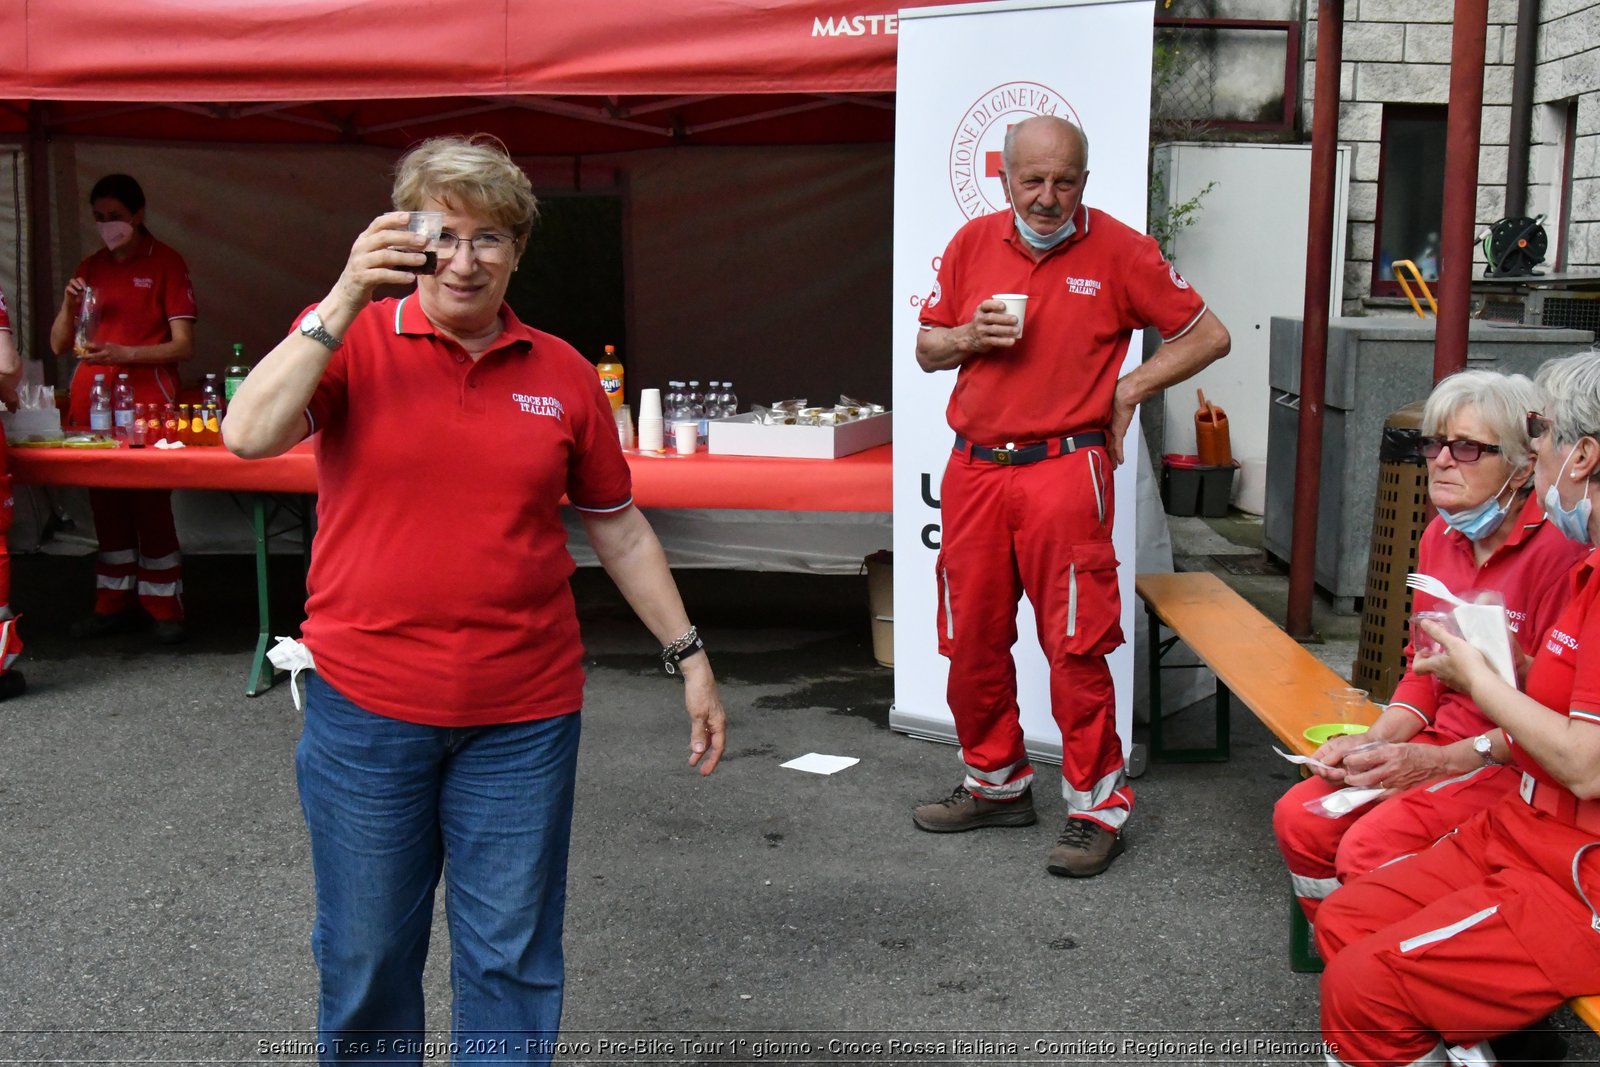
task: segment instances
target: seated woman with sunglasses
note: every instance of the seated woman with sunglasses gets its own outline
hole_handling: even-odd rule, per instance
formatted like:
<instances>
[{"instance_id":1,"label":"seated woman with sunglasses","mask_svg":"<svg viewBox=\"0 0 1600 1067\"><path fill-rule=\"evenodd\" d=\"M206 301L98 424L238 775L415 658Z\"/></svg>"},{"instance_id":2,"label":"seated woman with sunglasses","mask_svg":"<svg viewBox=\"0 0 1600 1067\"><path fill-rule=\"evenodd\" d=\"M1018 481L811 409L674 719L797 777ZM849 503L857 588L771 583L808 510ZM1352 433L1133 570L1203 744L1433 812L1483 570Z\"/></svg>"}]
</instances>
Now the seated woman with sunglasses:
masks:
<instances>
[{"instance_id":1,"label":"seated woman with sunglasses","mask_svg":"<svg viewBox=\"0 0 1600 1067\"><path fill-rule=\"evenodd\" d=\"M1289 789L1274 808L1274 831L1302 911L1314 922L1321 901L1351 877L1370 871L1402 854L1420 849L1516 788L1518 776L1504 765L1508 749L1503 735L1465 695L1407 669L1388 705L1368 734L1334 737L1313 755L1329 767ZM1521 646L1532 650L1567 598L1566 574L1585 551L1550 525L1530 492L1533 467L1525 415L1537 395L1527 377L1469 370L1438 383L1425 406L1420 445L1428 465L1429 496L1440 514L1426 528L1419 546L1418 571L1440 578L1452 591L1492 590L1501 594ZM1304 804L1347 786L1388 788L1382 800L1337 819L1310 812ZM1425 593L1415 592L1414 610L1449 608Z\"/></svg>"},{"instance_id":2,"label":"seated woman with sunglasses","mask_svg":"<svg viewBox=\"0 0 1600 1067\"><path fill-rule=\"evenodd\" d=\"M1519 788L1428 848L1353 881L1326 900L1316 930L1319 948L1329 963L1322 980L1322 1029L1340 1062L1389 1064L1507 1061L1514 1058L1498 1036L1527 1027L1573 996L1600 993L1600 748L1600 583L1595 574L1600 558L1591 551L1569 574L1570 600L1538 644L1522 692L1506 683L1469 643L1425 624L1444 651L1419 657L1414 668L1469 699L1502 729ZM1537 375L1547 417L1531 414L1535 456L1534 495L1562 535L1588 547L1600 534L1591 498L1600 469L1600 350L1548 362ZM1498 1057L1479 1047L1458 1055L1446 1047L1490 1040Z\"/></svg>"}]
</instances>

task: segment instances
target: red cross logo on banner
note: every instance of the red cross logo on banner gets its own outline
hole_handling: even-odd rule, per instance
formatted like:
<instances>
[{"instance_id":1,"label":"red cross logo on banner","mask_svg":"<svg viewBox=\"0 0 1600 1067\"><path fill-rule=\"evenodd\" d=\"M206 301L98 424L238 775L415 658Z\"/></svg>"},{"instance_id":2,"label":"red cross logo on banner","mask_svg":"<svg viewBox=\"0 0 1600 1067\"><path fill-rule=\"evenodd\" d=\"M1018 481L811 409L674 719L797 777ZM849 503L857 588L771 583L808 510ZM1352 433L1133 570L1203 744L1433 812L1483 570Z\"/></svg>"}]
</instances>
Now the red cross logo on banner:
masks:
<instances>
[{"instance_id":1,"label":"red cross logo on banner","mask_svg":"<svg viewBox=\"0 0 1600 1067\"><path fill-rule=\"evenodd\" d=\"M968 219L1005 208L1002 187L991 180L1000 178L1004 169L1003 136L1012 126L1036 115L1058 115L1079 124L1077 114L1062 96L1046 86L1033 82L1013 82L997 86L984 94L968 107L955 126L949 154L949 171L952 193L960 210Z\"/></svg>"}]
</instances>

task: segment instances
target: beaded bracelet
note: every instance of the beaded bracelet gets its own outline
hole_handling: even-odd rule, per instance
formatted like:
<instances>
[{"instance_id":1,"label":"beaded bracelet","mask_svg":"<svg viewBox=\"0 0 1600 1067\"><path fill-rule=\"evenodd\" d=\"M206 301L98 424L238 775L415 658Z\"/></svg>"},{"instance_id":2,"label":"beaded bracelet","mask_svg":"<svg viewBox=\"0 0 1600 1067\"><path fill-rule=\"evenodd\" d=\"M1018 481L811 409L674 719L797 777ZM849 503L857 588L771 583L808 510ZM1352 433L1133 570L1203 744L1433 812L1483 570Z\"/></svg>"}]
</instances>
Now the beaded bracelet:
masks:
<instances>
[{"instance_id":1,"label":"beaded bracelet","mask_svg":"<svg viewBox=\"0 0 1600 1067\"><path fill-rule=\"evenodd\" d=\"M667 674L674 675L678 673L679 665L684 658L703 651L705 647L696 627L692 626L685 634L670 644L662 648L659 654Z\"/></svg>"}]
</instances>

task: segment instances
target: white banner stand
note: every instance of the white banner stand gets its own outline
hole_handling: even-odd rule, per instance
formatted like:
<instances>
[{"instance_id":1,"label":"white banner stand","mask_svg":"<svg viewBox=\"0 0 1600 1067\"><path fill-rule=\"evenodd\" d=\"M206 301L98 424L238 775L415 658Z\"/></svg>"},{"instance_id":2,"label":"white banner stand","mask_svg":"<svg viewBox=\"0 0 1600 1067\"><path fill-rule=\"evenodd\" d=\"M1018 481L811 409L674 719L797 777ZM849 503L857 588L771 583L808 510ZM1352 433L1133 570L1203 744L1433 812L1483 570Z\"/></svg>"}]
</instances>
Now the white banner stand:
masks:
<instances>
[{"instance_id":1,"label":"white banner stand","mask_svg":"<svg viewBox=\"0 0 1600 1067\"><path fill-rule=\"evenodd\" d=\"M1090 173L1084 201L1141 230L1146 219L1148 131L1154 0L1014 1L900 10L899 24L894 232L893 401L896 423L894 468L895 632L895 703L890 715L891 728L924 738L954 743L954 725L945 698L947 661L936 652L935 562L940 538L939 491L953 436L944 418L955 372L923 373L914 357L920 303L933 289L938 261L951 237L968 218L1007 208L996 171L1006 126L1041 113L1074 119L1090 138ZM1136 537L1134 463L1125 463L1116 473L1117 521L1113 538L1119 560L1125 645L1108 658L1117 690L1117 724L1126 755L1131 743L1135 619L1133 585ZM1036 640L1033 613L1025 598L1019 613L1016 658L1021 717L1029 753L1035 759L1060 763L1060 735L1049 709L1047 664ZM1124 361L1124 374L1141 360L1141 340L1135 333ZM1136 420L1124 442L1132 455L1141 432Z\"/></svg>"}]
</instances>

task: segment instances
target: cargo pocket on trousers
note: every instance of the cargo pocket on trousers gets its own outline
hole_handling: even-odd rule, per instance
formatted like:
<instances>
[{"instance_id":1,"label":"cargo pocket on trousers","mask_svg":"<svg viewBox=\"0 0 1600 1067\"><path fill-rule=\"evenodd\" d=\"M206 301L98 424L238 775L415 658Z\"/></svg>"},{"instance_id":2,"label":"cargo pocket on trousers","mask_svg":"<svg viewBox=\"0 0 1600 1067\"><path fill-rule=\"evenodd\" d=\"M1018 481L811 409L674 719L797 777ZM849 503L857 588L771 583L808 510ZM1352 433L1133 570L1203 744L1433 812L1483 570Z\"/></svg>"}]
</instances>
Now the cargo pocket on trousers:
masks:
<instances>
[{"instance_id":1,"label":"cargo pocket on trousers","mask_svg":"<svg viewBox=\"0 0 1600 1067\"><path fill-rule=\"evenodd\" d=\"M936 560L937 600L936 608L937 648L939 653L947 658L951 656L954 635L953 630L954 623L950 591L942 551Z\"/></svg>"},{"instance_id":2,"label":"cargo pocket on trousers","mask_svg":"<svg viewBox=\"0 0 1600 1067\"><path fill-rule=\"evenodd\" d=\"M1072 546L1067 573L1063 575L1065 608L1064 621L1065 651L1076 655L1105 655L1123 643L1123 635L1120 624L1120 597L1117 574L1118 561L1111 541L1079 543Z\"/></svg>"}]
</instances>

